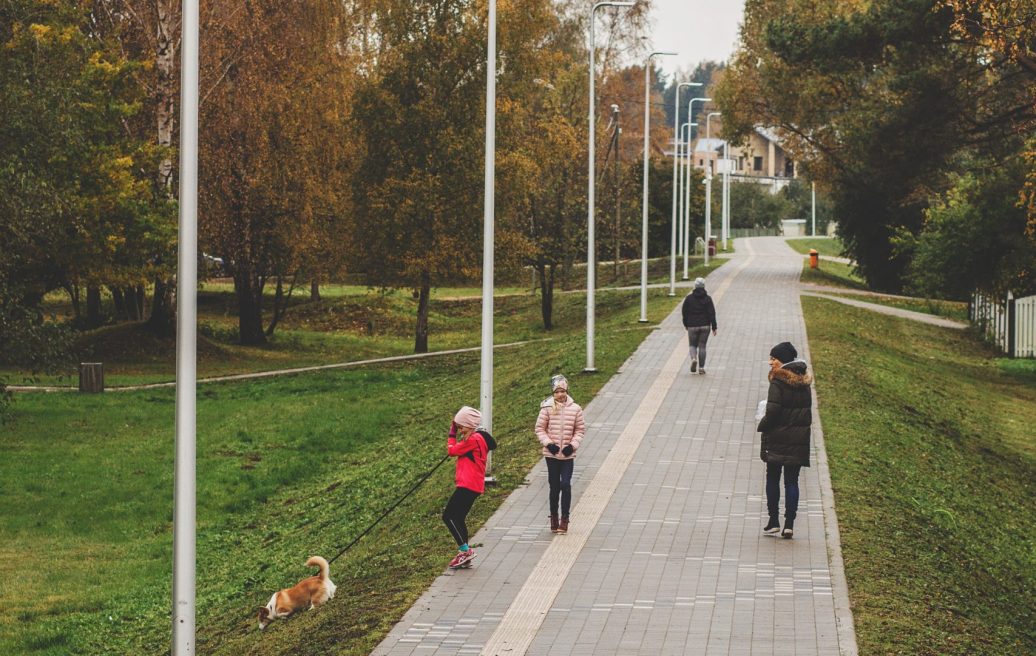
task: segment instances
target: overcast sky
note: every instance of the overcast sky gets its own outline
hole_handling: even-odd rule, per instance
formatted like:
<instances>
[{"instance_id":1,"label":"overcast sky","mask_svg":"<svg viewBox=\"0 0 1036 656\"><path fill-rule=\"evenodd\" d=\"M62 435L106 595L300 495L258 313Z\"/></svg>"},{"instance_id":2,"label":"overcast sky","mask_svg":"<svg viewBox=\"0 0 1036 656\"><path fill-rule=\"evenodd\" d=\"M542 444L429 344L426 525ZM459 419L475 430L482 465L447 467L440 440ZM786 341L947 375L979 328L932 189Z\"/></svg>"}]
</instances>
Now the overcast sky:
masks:
<instances>
[{"instance_id":1,"label":"overcast sky","mask_svg":"<svg viewBox=\"0 0 1036 656\"><path fill-rule=\"evenodd\" d=\"M653 50L680 52L678 57L656 57L659 64L667 73L679 68L691 70L702 60L726 61L735 50L743 14L744 0L654 0L652 44Z\"/></svg>"}]
</instances>

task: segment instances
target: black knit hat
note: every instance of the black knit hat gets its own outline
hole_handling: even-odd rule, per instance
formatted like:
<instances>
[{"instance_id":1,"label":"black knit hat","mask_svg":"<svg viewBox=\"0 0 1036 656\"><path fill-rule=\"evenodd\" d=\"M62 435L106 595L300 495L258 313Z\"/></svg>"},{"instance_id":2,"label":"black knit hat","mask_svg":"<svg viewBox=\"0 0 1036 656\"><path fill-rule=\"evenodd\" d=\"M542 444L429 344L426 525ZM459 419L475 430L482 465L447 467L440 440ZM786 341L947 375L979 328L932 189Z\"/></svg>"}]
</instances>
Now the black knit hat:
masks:
<instances>
[{"instance_id":1,"label":"black knit hat","mask_svg":"<svg viewBox=\"0 0 1036 656\"><path fill-rule=\"evenodd\" d=\"M770 352L770 356L779 360L782 364L786 364L794 360L797 356L797 352L794 346L789 342L781 342L772 348Z\"/></svg>"}]
</instances>

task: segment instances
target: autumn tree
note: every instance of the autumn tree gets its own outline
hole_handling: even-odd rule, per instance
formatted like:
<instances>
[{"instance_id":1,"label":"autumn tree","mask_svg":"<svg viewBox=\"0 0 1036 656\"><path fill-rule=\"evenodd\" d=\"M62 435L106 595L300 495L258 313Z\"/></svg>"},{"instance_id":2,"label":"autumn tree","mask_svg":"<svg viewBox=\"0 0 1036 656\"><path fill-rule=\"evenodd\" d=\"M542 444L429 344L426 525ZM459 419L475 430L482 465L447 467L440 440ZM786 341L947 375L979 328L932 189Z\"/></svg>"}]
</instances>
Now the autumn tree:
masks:
<instances>
[{"instance_id":1,"label":"autumn tree","mask_svg":"<svg viewBox=\"0 0 1036 656\"><path fill-rule=\"evenodd\" d=\"M203 36L202 79L210 81L209 91L202 99L200 122L200 234L203 246L223 258L235 284L241 344L263 345L279 319L305 261L306 255L327 232L320 227L340 217L338 194L342 187L344 130L345 60L339 48L341 20L338 2L281 3L270 1L238 6L232 3L212 8L222 19L211 23ZM271 324L264 324L264 290L269 282L276 286Z\"/></svg>"},{"instance_id":2,"label":"autumn tree","mask_svg":"<svg viewBox=\"0 0 1036 656\"><path fill-rule=\"evenodd\" d=\"M779 2L751 0L747 3L741 47L717 94L728 130L745 135L756 123L778 128L795 159L805 162L835 203L840 233L861 272L876 289L900 290L910 255L896 246L896 235L921 233L932 196L949 185L948 172L980 166L984 161L1016 151L1032 126L1031 78L1020 63L1008 57L991 57L987 46L953 28L961 21L950 3L939 0L898 0L878 4L840 0Z\"/></svg>"},{"instance_id":3,"label":"autumn tree","mask_svg":"<svg viewBox=\"0 0 1036 656\"><path fill-rule=\"evenodd\" d=\"M144 173L155 157L148 145L126 137L121 126L136 113L140 97L131 75L139 64L124 57L112 43L91 33L90 12L74 3L7 2L0 5L0 41L4 50L0 62L0 112L5 118L0 124L0 245L0 360L34 370L44 367L64 352L61 331L46 321L39 307L46 292L63 288L68 291L78 316L81 312L80 290L95 289L102 281L138 275L147 265L145 253L152 236L157 209Z\"/></svg>"},{"instance_id":4,"label":"autumn tree","mask_svg":"<svg viewBox=\"0 0 1036 656\"><path fill-rule=\"evenodd\" d=\"M358 87L354 115L364 146L353 188L355 204L355 232L364 236L355 258L372 286L412 288L416 299L415 352L428 352L428 304L433 284L458 276L474 276L479 268L483 131L479 128L484 104L484 18L475 2L419 0L385 0L376 19L378 39L382 49L376 70Z\"/></svg>"}]
</instances>

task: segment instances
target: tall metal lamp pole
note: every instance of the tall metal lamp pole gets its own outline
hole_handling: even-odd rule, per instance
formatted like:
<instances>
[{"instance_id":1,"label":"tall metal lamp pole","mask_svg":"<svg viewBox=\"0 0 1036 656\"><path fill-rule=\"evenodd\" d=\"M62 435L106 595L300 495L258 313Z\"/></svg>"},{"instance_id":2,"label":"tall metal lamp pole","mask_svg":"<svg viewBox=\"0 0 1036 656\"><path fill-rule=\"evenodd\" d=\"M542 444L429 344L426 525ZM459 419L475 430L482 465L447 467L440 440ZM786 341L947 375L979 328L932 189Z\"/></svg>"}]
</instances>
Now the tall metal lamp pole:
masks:
<instances>
[{"instance_id":1,"label":"tall metal lamp pole","mask_svg":"<svg viewBox=\"0 0 1036 656\"><path fill-rule=\"evenodd\" d=\"M643 323L647 322L648 234L648 205L649 147L650 113L650 67L652 58L656 56L677 56L677 52L667 52L657 51L651 53L647 58L644 69L645 73L644 131L643 176L642 221L641 293L640 298L640 315L639 322Z\"/></svg>"},{"instance_id":2,"label":"tall metal lamp pole","mask_svg":"<svg viewBox=\"0 0 1036 656\"><path fill-rule=\"evenodd\" d=\"M595 41L594 18L597 10L601 7L611 6L616 7L632 7L636 3L607 1L594 4L590 12L589 85L589 146L588 169L588 233L587 276L587 336L586 343L587 357L586 372L595 372L594 355L594 335L595 307L594 298L596 258L595 253L595 120L596 113L595 102Z\"/></svg>"}]
</instances>

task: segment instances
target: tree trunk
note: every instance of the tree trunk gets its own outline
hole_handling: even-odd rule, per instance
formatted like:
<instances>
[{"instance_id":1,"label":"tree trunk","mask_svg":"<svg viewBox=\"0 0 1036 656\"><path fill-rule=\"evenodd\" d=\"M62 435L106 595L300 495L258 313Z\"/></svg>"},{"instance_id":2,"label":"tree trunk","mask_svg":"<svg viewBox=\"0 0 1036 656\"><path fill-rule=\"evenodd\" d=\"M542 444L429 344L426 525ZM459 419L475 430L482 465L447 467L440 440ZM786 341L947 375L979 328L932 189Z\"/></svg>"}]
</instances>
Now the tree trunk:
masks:
<instances>
[{"instance_id":1,"label":"tree trunk","mask_svg":"<svg viewBox=\"0 0 1036 656\"><path fill-rule=\"evenodd\" d=\"M137 312L136 316L136 320L142 319L145 315L145 307L146 293L143 285L137 285L136 288L128 288L128 293L135 292L136 302L136 308Z\"/></svg>"},{"instance_id":2,"label":"tree trunk","mask_svg":"<svg viewBox=\"0 0 1036 656\"><path fill-rule=\"evenodd\" d=\"M123 295L125 302L126 318L131 321L138 321L144 318L143 305L133 287L128 287L123 290Z\"/></svg>"},{"instance_id":3,"label":"tree trunk","mask_svg":"<svg viewBox=\"0 0 1036 656\"><path fill-rule=\"evenodd\" d=\"M274 310L274 315L265 333L267 337L272 336L276 327L286 311L291 296L295 288L297 279L297 273L292 276L292 282L286 295L283 290L282 277L278 275L275 295Z\"/></svg>"},{"instance_id":4,"label":"tree trunk","mask_svg":"<svg viewBox=\"0 0 1036 656\"><path fill-rule=\"evenodd\" d=\"M95 328L101 325L101 299L100 288L96 286L87 286L86 311L86 324L88 328Z\"/></svg>"},{"instance_id":5,"label":"tree trunk","mask_svg":"<svg viewBox=\"0 0 1036 656\"><path fill-rule=\"evenodd\" d=\"M415 344L415 353L428 353L428 318L430 294L430 273L426 271L421 273L421 285L419 290L418 303L418 311L416 327Z\"/></svg>"},{"instance_id":6,"label":"tree trunk","mask_svg":"<svg viewBox=\"0 0 1036 656\"><path fill-rule=\"evenodd\" d=\"M554 279L555 275L556 265L545 265L539 270L541 285L541 312L545 330L552 330L553 326L552 319Z\"/></svg>"},{"instance_id":7,"label":"tree trunk","mask_svg":"<svg viewBox=\"0 0 1036 656\"><path fill-rule=\"evenodd\" d=\"M80 299L79 289L77 285L71 284L66 284L64 287L70 298L72 304L74 320L78 320L81 316Z\"/></svg>"},{"instance_id":8,"label":"tree trunk","mask_svg":"<svg viewBox=\"0 0 1036 656\"><path fill-rule=\"evenodd\" d=\"M178 48L177 11L178 2L174 0L158 0L157 4L158 22L157 27L155 61L157 74L156 95L156 122L158 144L163 147L172 147L175 128L178 81L175 76L176 58ZM172 195L172 178L174 169L172 157L166 157L159 163L158 178L159 187L165 190L167 194Z\"/></svg>"},{"instance_id":9,"label":"tree trunk","mask_svg":"<svg viewBox=\"0 0 1036 656\"><path fill-rule=\"evenodd\" d=\"M262 324L262 284L256 277L245 273L239 272L234 275L235 285L235 290L238 302L239 322L239 337L241 345L261 346L267 343Z\"/></svg>"},{"instance_id":10,"label":"tree trunk","mask_svg":"<svg viewBox=\"0 0 1036 656\"><path fill-rule=\"evenodd\" d=\"M158 12L155 60L157 73L156 94L156 119L157 141L160 146L172 149L176 125L176 105L178 90L178 81L176 77L176 59L178 44L179 3L172 0L158 0L157 7ZM164 280L156 278L151 314L147 322L147 328L158 336L175 336L175 302L176 284L173 279ZM172 200L174 167L172 156L167 156L159 164L157 175L158 184ZM144 304L142 299L136 304L142 318Z\"/></svg>"},{"instance_id":11,"label":"tree trunk","mask_svg":"<svg viewBox=\"0 0 1036 656\"><path fill-rule=\"evenodd\" d=\"M561 281L561 288L564 290L568 290L572 288L572 271L574 267L575 260L575 256L571 254L567 254L562 264Z\"/></svg>"},{"instance_id":12,"label":"tree trunk","mask_svg":"<svg viewBox=\"0 0 1036 656\"><path fill-rule=\"evenodd\" d=\"M156 277L151 314L146 325L149 330L159 336L170 337L175 335L175 283L172 279L166 281Z\"/></svg>"},{"instance_id":13,"label":"tree trunk","mask_svg":"<svg viewBox=\"0 0 1036 656\"><path fill-rule=\"evenodd\" d=\"M319 287L319 282L316 280L312 280L310 287L310 292L311 300L316 301L322 300L321 299Z\"/></svg>"},{"instance_id":14,"label":"tree trunk","mask_svg":"<svg viewBox=\"0 0 1036 656\"><path fill-rule=\"evenodd\" d=\"M128 318L124 299L122 289L118 287L109 287L110 291L112 295L114 307L114 314L117 320L122 320Z\"/></svg>"}]
</instances>

